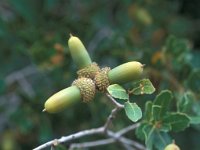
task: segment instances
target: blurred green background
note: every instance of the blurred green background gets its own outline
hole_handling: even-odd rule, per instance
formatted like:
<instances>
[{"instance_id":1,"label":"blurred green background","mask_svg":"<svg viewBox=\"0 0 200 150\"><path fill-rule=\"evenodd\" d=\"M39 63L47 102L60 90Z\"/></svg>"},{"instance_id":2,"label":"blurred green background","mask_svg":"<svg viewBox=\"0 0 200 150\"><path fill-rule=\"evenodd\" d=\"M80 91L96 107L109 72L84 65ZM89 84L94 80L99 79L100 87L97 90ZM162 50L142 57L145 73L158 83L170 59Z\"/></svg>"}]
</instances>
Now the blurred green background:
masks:
<instances>
[{"instance_id":1,"label":"blurred green background","mask_svg":"<svg viewBox=\"0 0 200 150\"><path fill-rule=\"evenodd\" d=\"M67 43L70 33L79 37L83 42L87 48L93 60L101 66L107 66L114 67L127 61L136 60L146 64L144 78L150 78L157 90L155 94L164 89L168 89L172 90L175 96L175 101L179 99L180 95L188 91L194 95L194 102L191 102L191 112L200 116L200 23L200 1L196 0L112 0L114 1L104 0L95 1L89 0L1 0L0 3L0 145L2 150L26 150L31 149L47 141L82 130L102 126L113 107L104 95L98 94L93 102L86 104L83 103L77 104L61 113L55 114L42 113L43 105L47 98L57 91L69 86L76 77L76 68L70 56ZM182 150L199 150L200 126L196 125L191 127L184 131L179 133L171 133L171 135L176 141ZM113 129L116 130L131 124L122 111L113 123ZM143 108L146 100L153 99L154 95L149 96L143 96L133 97L133 101L135 101ZM92 149L122 149L119 145L114 144L103 147L97 147ZM75 142L79 142L93 140L100 137L85 138ZM69 143L65 143L65 146L57 148L65 150ZM129 136L136 140L133 131Z\"/></svg>"}]
</instances>

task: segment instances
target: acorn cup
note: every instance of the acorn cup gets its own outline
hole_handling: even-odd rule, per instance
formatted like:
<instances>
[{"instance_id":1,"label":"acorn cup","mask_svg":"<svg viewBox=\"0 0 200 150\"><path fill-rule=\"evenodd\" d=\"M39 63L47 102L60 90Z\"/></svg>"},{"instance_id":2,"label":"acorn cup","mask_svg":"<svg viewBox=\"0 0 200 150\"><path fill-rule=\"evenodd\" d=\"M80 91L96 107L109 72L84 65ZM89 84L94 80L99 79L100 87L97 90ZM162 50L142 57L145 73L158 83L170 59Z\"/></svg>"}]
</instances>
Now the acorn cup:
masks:
<instances>
[{"instance_id":1,"label":"acorn cup","mask_svg":"<svg viewBox=\"0 0 200 150\"><path fill-rule=\"evenodd\" d=\"M79 38L74 36L70 34L70 39L69 37L68 43L69 49L73 60L76 65L77 65L78 69L81 69L88 66L92 63L91 59L85 47Z\"/></svg>"},{"instance_id":2,"label":"acorn cup","mask_svg":"<svg viewBox=\"0 0 200 150\"><path fill-rule=\"evenodd\" d=\"M95 86L94 81L88 78L79 78L72 83L72 86L71 86L56 93L48 99L45 103L44 107L45 107L43 111L46 111L50 113L56 113L61 111L75 103L82 100L83 102L87 102L92 101L95 95Z\"/></svg>"},{"instance_id":3,"label":"acorn cup","mask_svg":"<svg viewBox=\"0 0 200 150\"><path fill-rule=\"evenodd\" d=\"M78 78L82 77L91 78L89 79L94 79L96 75L100 70L99 66L94 62L93 63L86 67L84 67L84 68L77 71L78 77Z\"/></svg>"}]
</instances>

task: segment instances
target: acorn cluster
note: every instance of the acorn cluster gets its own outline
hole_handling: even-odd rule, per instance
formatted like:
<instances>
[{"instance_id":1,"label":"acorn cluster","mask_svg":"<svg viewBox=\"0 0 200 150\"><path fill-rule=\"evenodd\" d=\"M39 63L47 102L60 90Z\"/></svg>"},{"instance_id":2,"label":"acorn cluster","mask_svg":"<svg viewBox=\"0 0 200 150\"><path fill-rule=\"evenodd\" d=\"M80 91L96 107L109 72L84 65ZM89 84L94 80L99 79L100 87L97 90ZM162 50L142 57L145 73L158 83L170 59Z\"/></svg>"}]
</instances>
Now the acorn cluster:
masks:
<instances>
[{"instance_id":1,"label":"acorn cluster","mask_svg":"<svg viewBox=\"0 0 200 150\"><path fill-rule=\"evenodd\" d=\"M72 36L72 34L69 40L68 39L68 44L71 55L74 62L77 65L78 69L77 74L78 78L72 83L71 87L64 89L50 97L45 103L44 110L50 113L55 113L60 111L66 108L72 104L76 102L81 100L84 102L88 102L94 99L94 98L96 91L105 92L106 92L107 87L111 84L124 84L132 81L139 78L141 75L143 71L143 66L140 62L134 61L130 61L132 62L125 63L112 69L108 67L100 68L97 63L93 62L92 61L85 47L78 37Z\"/></svg>"}]
</instances>

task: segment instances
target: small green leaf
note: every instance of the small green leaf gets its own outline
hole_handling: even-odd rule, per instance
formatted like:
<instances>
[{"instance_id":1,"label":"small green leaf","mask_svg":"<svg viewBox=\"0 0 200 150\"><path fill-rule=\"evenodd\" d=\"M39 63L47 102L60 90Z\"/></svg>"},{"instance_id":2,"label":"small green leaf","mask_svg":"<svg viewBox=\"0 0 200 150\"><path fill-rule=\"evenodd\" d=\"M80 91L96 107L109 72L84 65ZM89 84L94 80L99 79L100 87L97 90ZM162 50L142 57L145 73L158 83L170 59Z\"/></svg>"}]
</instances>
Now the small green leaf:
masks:
<instances>
[{"instance_id":1,"label":"small green leaf","mask_svg":"<svg viewBox=\"0 0 200 150\"><path fill-rule=\"evenodd\" d=\"M163 132L159 129L157 127L156 129L154 125L150 124L143 123L138 129L137 127L136 133L137 137L139 134L139 137L143 140L145 139L146 148L149 150L152 150L154 146L155 147L161 150L162 148L163 150L164 146L172 141L170 137L167 132Z\"/></svg>"},{"instance_id":2,"label":"small green leaf","mask_svg":"<svg viewBox=\"0 0 200 150\"><path fill-rule=\"evenodd\" d=\"M192 94L193 93L187 92L178 100L177 105L179 113L180 112L184 112L185 113L189 112L192 107L192 103L194 102L194 98Z\"/></svg>"},{"instance_id":3,"label":"small green leaf","mask_svg":"<svg viewBox=\"0 0 200 150\"><path fill-rule=\"evenodd\" d=\"M149 124L147 125L143 128L143 132L145 136L145 143L148 150L152 150L153 146L155 141L154 142L154 137L155 133L154 135L155 130L154 126Z\"/></svg>"},{"instance_id":4,"label":"small green leaf","mask_svg":"<svg viewBox=\"0 0 200 150\"><path fill-rule=\"evenodd\" d=\"M112 97L120 99L125 99L126 101L129 97L125 89L119 85L117 84L112 84L114 85L110 85L107 89L107 90Z\"/></svg>"},{"instance_id":5,"label":"small green leaf","mask_svg":"<svg viewBox=\"0 0 200 150\"><path fill-rule=\"evenodd\" d=\"M152 119L152 107L153 103L151 101L147 101L145 105L144 119L148 121L151 121Z\"/></svg>"},{"instance_id":6,"label":"small green leaf","mask_svg":"<svg viewBox=\"0 0 200 150\"><path fill-rule=\"evenodd\" d=\"M139 106L135 103L126 102L124 105L125 111L127 116L131 121L136 122L140 119L142 118L142 112Z\"/></svg>"},{"instance_id":7,"label":"small green leaf","mask_svg":"<svg viewBox=\"0 0 200 150\"><path fill-rule=\"evenodd\" d=\"M189 126L190 120L190 119L186 114L182 113L170 113L172 114L168 114L163 120L163 123L166 124L170 124L172 128L173 131L179 131L183 130Z\"/></svg>"},{"instance_id":8,"label":"small green leaf","mask_svg":"<svg viewBox=\"0 0 200 150\"><path fill-rule=\"evenodd\" d=\"M158 96L157 94L155 101L154 100L154 105L162 107L158 110L160 111L157 110L156 109L156 113L159 113L155 115L158 117L156 118L158 119L163 118L169 108L169 106L173 96L172 95L171 91L167 90L163 90L163 92L162 90Z\"/></svg>"},{"instance_id":9,"label":"small green leaf","mask_svg":"<svg viewBox=\"0 0 200 150\"><path fill-rule=\"evenodd\" d=\"M162 123L159 129L159 131L165 132L169 132L172 128L170 124L164 124Z\"/></svg>"},{"instance_id":10,"label":"small green leaf","mask_svg":"<svg viewBox=\"0 0 200 150\"><path fill-rule=\"evenodd\" d=\"M145 135L143 131L143 128L147 125L149 124L145 122L142 122L138 128L136 128L136 132L135 133L138 139L139 138L141 140L145 140Z\"/></svg>"},{"instance_id":11,"label":"small green leaf","mask_svg":"<svg viewBox=\"0 0 200 150\"><path fill-rule=\"evenodd\" d=\"M154 141L157 141L155 142L154 143L154 147L158 149L159 150L164 150L165 146L170 143L172 142L172 140L168 133L164 132L161 132L157 130L155 130L154 135Z\"/></svg>"},{"instance_id":12,"label":"small green leaf","mask_svg":"<svg viewBox=\"0 0 200 150\"><path fill-rule=\"evenodd\" d=\"M153 105L152 108L153 119L156 121L160 121L162 118L161 114L162 108L162 106L158 105Z\"/></svg>"},{"instance_id":13,"label":"small green leaf","mask_svg":"<svg viewBox=\"0 0 200 150\"><path fill-rule=\"evenodd\" d=\"M200 124L200 117L198 116L189 116L190 120L190 123L193 124Z\"/></svg>"},{"instance_id":14,"label":"small green leaf","mask_svg":"<svg viewBox=\"0 0 200 150\"><path fill-rule=\"evenodd\" d=\"M155 89L150 80L148 79L145 79L141 80L135 83L134 88L129 92L136 95L151 94L155 91Z\"/></svg>"}]
</instances>

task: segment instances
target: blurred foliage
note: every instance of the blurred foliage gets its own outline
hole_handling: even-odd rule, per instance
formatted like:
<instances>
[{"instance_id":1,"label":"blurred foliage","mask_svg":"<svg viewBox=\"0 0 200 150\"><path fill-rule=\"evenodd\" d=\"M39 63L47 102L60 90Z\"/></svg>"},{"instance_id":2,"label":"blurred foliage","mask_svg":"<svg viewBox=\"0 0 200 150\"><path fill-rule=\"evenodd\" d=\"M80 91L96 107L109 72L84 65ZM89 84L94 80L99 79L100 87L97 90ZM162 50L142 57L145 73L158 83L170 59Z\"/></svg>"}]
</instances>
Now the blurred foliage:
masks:
<instances>
[{"instance_id":1,"label":"blurred foliage","mask_svg":"<svg viewBox=\"0 0 200 150\"><path fill-rule=\"evenodd\" d=\"M69 33L76 35L83 41L94 61L98 62L102 66L106 66L114 67L122 63L132 60L137 60L145 64L145 78L150 78L156 89L155 94L144 96L133 96L131 99L139 105L144 110L146 101L155 97L162 89L170 89L173 93L174 97L171 106L173 110L177 110L188 114L192 120L194 124L182 132L174 133L170 133L171 137L175 140L182 150L192 149L198 150L200 145L198 140L200 136L199 115L200 117L200 97L199 93L200 77L200 53L199 48L200 34L199 24L200 12L199 8L200 4L199 0L137 0L133 1L129 0L118 0L110 1L106 0L96 1L87 0L83 1L77 0L0 0L0 95L0 140L1 149L6 150L30 149L49 140L81 130L100 126L104 123L112 107L107 101L107 98L101 95L97 95L94 101L89 104L77 104L61 113L53 115L41 112L44 103L47 98L54 93L70 85L75 77L76 66L72 62L66 43L69 37ZM132 123L125 117L122 111L117 120L113 122L114 129L120 129ZM101 148L110 149L116 149L117 146L113 144ZM169 141L169 137L162 132L162 136ZM129 137L136 138L132 132ZM154 141L158 136L155 131ZM127 87L132 87L134 86L130 83ZM57 149L67 149L61 146ZM148 131L151 127L144 128ZM152 105L150 101L146 104Z\"/></svg>"}]
</instances>

